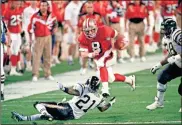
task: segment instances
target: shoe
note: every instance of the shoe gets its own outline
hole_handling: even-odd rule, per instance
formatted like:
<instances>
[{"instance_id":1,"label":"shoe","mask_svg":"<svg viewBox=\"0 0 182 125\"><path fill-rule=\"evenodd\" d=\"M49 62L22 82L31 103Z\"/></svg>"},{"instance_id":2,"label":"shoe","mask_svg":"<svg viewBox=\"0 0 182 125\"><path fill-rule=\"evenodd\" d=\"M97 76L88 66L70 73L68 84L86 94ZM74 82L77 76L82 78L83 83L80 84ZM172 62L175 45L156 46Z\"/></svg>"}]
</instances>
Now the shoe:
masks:
<instances>
[{"instance_id":1,"label":"shoe","mask_svg":"<svg viewBox=\"0 0 182 125\"><path fill-rule=\"evenodd\" d=\"M60 64L61 63L58 59L57 57L55 60L54 60L56 64Z\"/></svg>"},{"instance_id":2,"label":"shoe","mask_svg":"<svg viewBox=\"0 0 182 125\"><path fill-rule=\"evenodd\" d=\"M124 58L120 58L116 61L118 61L118 63L125 63L127 62L122 59Z\"/></svg>"},{"instance_id":3,"label":"shoe","mask_svg":"<svg viewBox=\"0 0 182 125\"><path fill-rule=\"evenodd\" d=\"M32 80L33 82L37 82L38 80L37 76L33 76Z\"/></svg>"},{"instance_id":4,"label":"shoe","mask_svg":"<svg viewBox=\"0 0 182 125\"><path fill-rule=\"evenodd\" d=\"M18 76L22 76L22 74L17 72L18 71L11 70L10 73L11 77L13 75Z\"/></svg>"},{"instance_id":5,"label":"shoe","mask_svg":"<svg viewBox=\"0 0 182 125\"><path fill-rule=\"evenodd\" d=\"M106 98L110 96L109 89L106 89L102 88L102 95L105 99Z\"/></svg>"},{"instance_id":6,"label":"shoe","mask_svg":"<svg viewBox=\"0 0 182 125\"><path fill-rule=\"evenodd\" d=\"M4 101L4 93L1 92L1 100Z\"/></svg>"},{"instance_id":7,"label":"shoe","mask_svg":"<svg viewBox=\"0 0 182 125\"><path fill-rule=\"evenodd\" d=\"M84 75L86 72L86 68L81 68L80 71L80 75Z\"/></svg>"},{"instance_id":8,"label":"shoe","mask_svg":"<svg viewBox=\"0 0 182 125\"><path fill-rule=\"evenodd\" d=\"M53 81L55 80L53 76L49 75L51 76L49 76L44 79L48 80Z\"/></svg>"},{"instance_id":9,"label":"shoe","mask_svg":"<svg viewBox=\"0 0 182 125\"><path fill-rule=\"evenodd\" d=\"M25 117L16 112L11 112L12 116L10 117L18 122L21 121L23 121L23 117Z\"/></svg>"},{"instance_id":10,"label":"shoe","mask_svg":"<svg viewBox=\"0 0 182 125\"><path fill-rule=\"evenodd\" d=\"M73 60L68 60L68 65L73 65L74 64Z\"/></svg>"},{"instance_id":11,"label":"shoe","mask_svg":"<svg viewBox=\"0 0 182 125\"><path fill-rule=\"evenodd\" d=\"M180 112L182 112L181 107L179 111Z\"/></svg>"},{"instance_id":12,"label":"shoe","mask_svg":"<svg viewBox=\"0 0 182 125\"><path fill-rule=\"evenodd\" d=\"M146 58L144 57L142 57L140 58L141 62L145 62L146 60Z\"/></svg>"},{"instance_id":13,"label":"shoe","mask_svg":"<svg viewBox=\"0 0 182 125\"><path fill-rule=\"evenodd\" d=\"M132 64L135 60L136 59L132 57L131 59L130 57L130 61Z\"/></svg>"},{"instance_id":14,"label":"shoe","mask_svg":"<svg viewBox=\"0 0 182 125\"><path fill-rule=\"evenodd\" d=\"M52 63L51 66L52 67L56 66L56 64Z\"/></svg>"},{"instance_id":15,"label":"shoe","mask_svg":"<svg viewBox=\"0 0 182 125\"><path fill-rule=\"evenodd\" d=\"M159 98L157 97L155 97L155 102L150 105L149 104L146 108L149 110L153 110L157 108L163 108L165 106L163 104L159 102Z\"/></svg>"},{"instance_id":16,"label":"shoe","mask_svg":"<svg viewBox=\"0 0 182 125\"><path fill-rule=\"evenodd\" d=\"M131 83L132 81L131 85L133 92L135 90L136 86L136 81L135 83L136 79L135 75L132 75L128 77L132 78L131 79Z\"/></svg>"}]
</instances>

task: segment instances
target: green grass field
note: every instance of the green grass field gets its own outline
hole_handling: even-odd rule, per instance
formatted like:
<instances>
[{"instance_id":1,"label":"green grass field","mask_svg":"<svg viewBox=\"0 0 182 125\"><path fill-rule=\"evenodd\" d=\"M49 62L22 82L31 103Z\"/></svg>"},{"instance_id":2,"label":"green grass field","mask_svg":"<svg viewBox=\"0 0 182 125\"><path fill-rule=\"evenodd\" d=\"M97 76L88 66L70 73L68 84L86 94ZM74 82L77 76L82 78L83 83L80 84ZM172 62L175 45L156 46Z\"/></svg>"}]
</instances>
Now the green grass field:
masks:
<instances>
[{"instance_id":1,"label":"green grass field","mask_svg":"<svg viewBox=\"0 0 182 125\"><path fill-rule=\"evenodd\" d=\"M148 70L138 72L134 73L137 77L136 84L137 82L137 87L135 91L131 91L129 86L123 83L114 83L110 84L110 91L112 96L116 96L116 102L113 107L105 112L100 112L99 110L95 109L89 112L79 120L61 121L36 121L37 124L64 124L87 123L124 123L128 122L132 124L151 122L152 123L163 123L176 124L180 124L181 119L181 115L178 111L180 107L180 97L177 92L178 87L180 79L172 80L168 85L165 101L165 107L162 109L158 109L154 111L148 111L145 107L150 104L154 101L154 97L156 94L156 75L152 75ZM17 122L11 119L11 111L16 111L21 114L30 115L38 112L33 108L33 103L36 101L61 101L65 97L69 100L72 96L66 94L61 91L53 91L45 93L31 96L20 99L18 99L2 102L2 116L1 118L2 124L32 124L32 121L21 122Z\"/></svg>"}]
</instances>

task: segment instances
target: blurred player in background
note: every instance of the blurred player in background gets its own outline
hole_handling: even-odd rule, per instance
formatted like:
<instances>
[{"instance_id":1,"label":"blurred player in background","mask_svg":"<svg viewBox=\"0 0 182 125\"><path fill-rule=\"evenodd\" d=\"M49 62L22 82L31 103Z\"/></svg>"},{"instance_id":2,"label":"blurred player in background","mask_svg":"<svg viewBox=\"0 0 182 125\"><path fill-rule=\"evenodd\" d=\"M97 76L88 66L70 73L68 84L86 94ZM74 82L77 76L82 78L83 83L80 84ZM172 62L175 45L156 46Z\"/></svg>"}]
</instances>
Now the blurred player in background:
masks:
<instances>
[{"instance_id":1,"label":"blurred player in background","mask_svg":"<svg viewBox=\"0 0 182 125\"><path fill-rule=\"evenodd\" d=\"M41 113L29 116L23 116L16 112L12 112L12 118L16 119L18 121L25 121L44 120L67 120L78 119L82 117L84 115L91 109L93 109L97 107L101 112L105 111L111 107L115 102L115 97L113 97L107 104L103 99L103 98L98 92L100 84L100 79L95 76L93 76L87 80L85 84L82 84L78 83L73 86L68 88L63 86L60 82L59 85L59 89L66 93L67 93L74 96L72 99L67 102L63 103L51 102L36 102L34 105L34 107Z\"/></svg>"},{"instance_id":2,"label":"blurred player in background","mask_svg":"<svg viewBox=\"0 0 182 125\"><path fill-rule=\"evenodd\" d=\"M35 41L35 37L33 33L32 36L32 41L30 41L28 30L28 26L30 22L30 20L33 14L37 12L38 10L37 5L37 1L30 1L30 6L26 7L23 12L23 21L22 19L23 26L23 30L25 34L24 33L25 37L25 43L21 43L24 45L23 48L26 52L27 50L26 61L26 68L28 71L32 71L31 58L32 54L31 56L31 48L33 43L30 43Z\"/></svg>"},{"instance_id":3,"label":"blurred player in background","mask_svg":"<svg viewBox=\"0 0 182 125\"><path fill-rule=\"evenodd\" d=\"M16 67L18 67L19 71L21 69L20 60L20 47L22 43L21 37L20 33L21 35L22 29L22 10L18 7L20 3L19 1L10 1L9 6L8 10L7 8L4 14L5 21L7 25L8 29L10 33L11 45L11 53L12 53L10 58L11 64L11 68L10 75L16 75L20 76L23 74L21 74L16 71Z\"/></svg>"},{"instance_id":4,"label":"blurred player in background","mask_svg":"<svg viewBox=\"0 0 182 125\"><path fill-rule=\"evenodd\" d=\"M75 56L76 48L76 34L77 30L78 18L81 7L83 3L83 1L72 1L66 6L65 10L65 14L64 18L65 22L64 28L67 29L67 33L64 34L65 41L69 44L68 53L68 63L69 65L73 65L74 64L73 59L74 54Z\"/></svg>"},{"instance_id":5,"label":"blurred player in background","mask_svg":"<svg viewBox=\"0 0 182 125\"><path fill-rule=\"evenodd\" d=\"M157 94L155 98L155 102L150 105L149 104L146 108L150 110L153 110L157 108L161 108L164 107L164 95L167 88L167 83L176 78L182 76L182 33L181 29L177 28L177 26L176 21L175 21L171 18L165 18L161 25L161 32L164 33L163 41L162 41L165 47L168 51L168 56L163 60L152 67L151 70L151 71L154 75L158 69L163 66L167 64L168 64L162 72L158 75L157 84ZM181 90L182 92L180 85L179 88L181 94Z\"/></svg>"},{"instance_id":6,"label":"blurred player in background","mask_svg":"<svg viewBox=\"0 0 182 125\"><path fill-rule=\"evenodd\" d=\"M87 57L92 58L94 58L94 62L96 63L98 76L100 77L102 83L103 89L102 87L102 92L104 97L108 97L110 95L109 90L108 82L112 83L112 82L116 81L119 82L125 82L129 84L134 90L135 88L135 76L133 75L129 76L129 77L121 75L122 74L114 74L111 67L115 62L116 60L112 57L114 57L114 53L112 52L112 48L114 48L114 47L111 40L113 38L117 40L114 42L120 43L121 41L122 45L121 47L120 45L120 49L125 49L127 45L127 44L124 38L115 30L105 25L98 27L96 22L95 20L91 18L88 18L84 20L83 25L83 31L78 38L79 43L80 45L80 49L81 57L83 58Z\"/></svg>"}]
</instances>

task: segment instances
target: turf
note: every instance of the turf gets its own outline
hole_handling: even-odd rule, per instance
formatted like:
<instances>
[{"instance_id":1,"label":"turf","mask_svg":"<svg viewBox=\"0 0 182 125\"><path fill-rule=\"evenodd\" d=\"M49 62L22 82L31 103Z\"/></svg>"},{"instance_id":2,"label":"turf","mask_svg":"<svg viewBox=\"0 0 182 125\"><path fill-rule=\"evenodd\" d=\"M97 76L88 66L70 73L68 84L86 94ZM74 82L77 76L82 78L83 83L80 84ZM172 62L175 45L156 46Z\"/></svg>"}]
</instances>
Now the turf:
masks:
<instances>
[{"instance_id":1,"label":"turf","mask_svg":"<svg viewBox=\"0 0 182 125\"><path fill-rule=\"evenodd\" d=\"M72 123L70 124L81 123L122 123L131 122L131 123L135 122L141 124L147 122L153 122L160 123L165 121L166 123L173 124L172 121L177 121L177 124L180 124L181 119L181 115L178 111L180 107L180 98L177 92L178 87L180 79L172 80L168 85L165 101L165 106L163 109L159 109L152 111L146 110L146 106L150 104L154 101L154 97L156 94L156 75L151 75L148 69L140 72L133 73L137 76L136 84L137 82L137 87L135 91L131 91L129 86L123 83L116 83L110 84L110 91L112 96L116 96L116 102L113 107L105 112L101 113L97 109L90 111L84 116L80 119L76 120L62 121L57 121L55 120L51 122L49 121L36 121L37 124L67 124ZM54 91L45 93L31 96L20 99L11 100L2 103L2 118L1 120L3 124L30 124L34 123L30 121L22 122L17 122L11 119L11 111L16 111L22 114L29 115L37 113L37 112L33 107L33 103L36 101L61 101L65 96L68 100L72 97L60 91Z\"/></svg>"},{"instance_id":2,"label":"turf","mask_svg":"<svg viewBox=\"0 0 182 125\"><path fill-rule=\"evenodd\" d=\"M53 75L54 75L67 72L70 71L78 70L80 67L79 60L77 59L74 60L74 65L69 66L67 63L67 61L63 61L61 64L57 64L56 66L51 68L52 74ZM32 72L30 72L26 71L23 75L24 76L8 76L6 80L5 85L13 83L21 82L22 81L31 80L32 78ZM40 71L40 77L43 77L44 75L43 71Z\"/></svg>"}]
</instances>

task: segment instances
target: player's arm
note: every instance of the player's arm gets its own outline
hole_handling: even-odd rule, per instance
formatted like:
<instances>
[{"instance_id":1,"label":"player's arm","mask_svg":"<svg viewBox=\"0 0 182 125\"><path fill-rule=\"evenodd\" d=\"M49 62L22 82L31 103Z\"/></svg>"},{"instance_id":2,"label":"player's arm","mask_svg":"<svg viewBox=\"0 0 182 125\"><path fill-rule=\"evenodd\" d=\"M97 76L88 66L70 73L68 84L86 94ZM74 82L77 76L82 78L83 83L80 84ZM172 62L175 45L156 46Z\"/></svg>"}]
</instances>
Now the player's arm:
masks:
<instances>
[{"instance_id":1,"label":"player's arm","mask_svg":"<svg viewBox=\"0 0 182 125\"><path fill-rule=\"evenodd\" d=\"M70 95L79 96L80 96L80 92L76 89L73 87L64 87L63 84L59 83L59 89L66 93Z\"/></svg>"},{"instance_id":2,"label":"player's arm","mask_svg":"<svg viewBox=\"0 0 182 125\"><path fill-rule=\"evenodd\" d=\"M115 97L111 98L112 99L108 102L110 103L105 104L105 102L106 101L102 100L98 107L99 111L103 112L109 109L115 102Z\"/></svg>"},{"instance_id":3,"label":"player's arm","mask_svg":"<svg viewBox=\"0 0 182 125\"><path fill-rule=\"evenodd\" d=\"M178 54L174 56L169 55L166 57L161 61L155 65L150 69L151 73L155 74L157 70L161 68L163 66L169 63L170 64L172 64L176 62L177 60L181 60L182 58L182 54Z\"/></svg>"}]
</instances>

